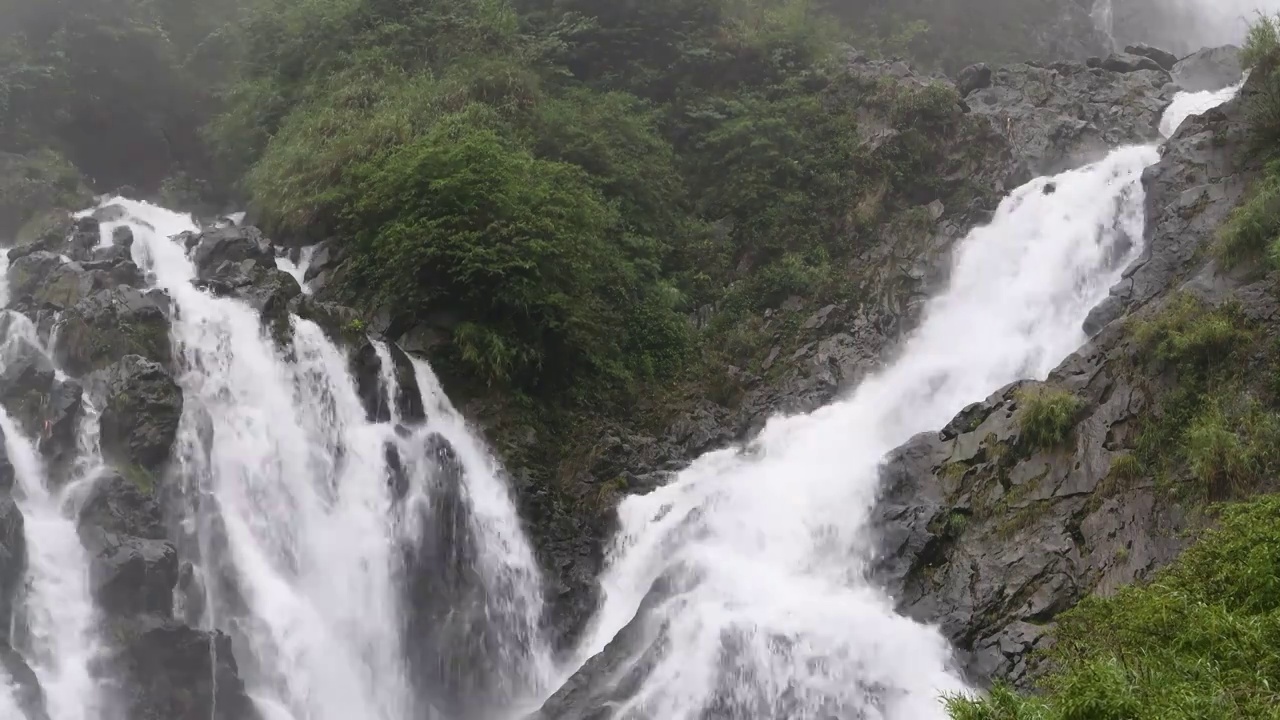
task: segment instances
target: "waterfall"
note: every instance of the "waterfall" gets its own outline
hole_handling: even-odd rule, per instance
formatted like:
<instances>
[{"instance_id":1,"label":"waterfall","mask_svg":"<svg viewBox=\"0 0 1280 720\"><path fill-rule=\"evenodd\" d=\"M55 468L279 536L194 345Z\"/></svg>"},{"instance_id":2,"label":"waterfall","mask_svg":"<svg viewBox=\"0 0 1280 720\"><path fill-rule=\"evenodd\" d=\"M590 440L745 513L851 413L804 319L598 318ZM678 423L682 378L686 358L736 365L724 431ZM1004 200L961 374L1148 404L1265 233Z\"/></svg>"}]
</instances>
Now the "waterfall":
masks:
<instances>
[{"instance_id":1,"label":"waterfall","mask_svg":"<svg viewBox=\"0 0 1280 720\"><path fill-rule=\"evenodd\" d=\"M15 498L23 516L27 550L26 593L21 605L25 636L15 643L36 674L43 689L50 720L97 720L100 705L96 679L90 673L91 662L98 656L96 613L89 589L88 558L77 533L76 524L62 497L47 487L47 473L36 449L4 408L0 406L0 428L20 491Z\"/></svg>"},{"instance_id":2,"label":"waterfall","mask_svg":"<svg viewBox=\"0 0 1280 720\"><path fill-rule=\"evenodd\" d=\"M53 486L49 472L35 444L4 407L0 405L0 434L17 483L13 495L24 522L26 557L23 589L16 601L13 646L34 671L45 696L50 720L97 720L102 705L98 681L90 668L101 656L97 614L90 591L89 558L77 531L78 502L85 484L92 483L100 466L96 459L96 417L91 408L80 424L80 452L68 482L60 489ZM39 340L34 325L23 315L0 310L6 335L0 346L0 371L25 354L37 353L52 368L52 362Z\"/></svg>"},{"instance_id":3,"label":"waterfall","mask_svg":"<svg viewBox=\"0 0 1280 720\"><path fill-rule=\"evenodd\" d=\"M417 380L427 418L423 423L402 417L397 398L404 390L391 346L373 342L386 417L369 419L347 356L314 322L292 316L289 347L281 348L264 332L259 315L245 303L196 288L197 270L177 234L199 231L190 217L138 202L113 197L102 204L124 207L126 218L101 226L105 245L118 224L132 228L134 260L173 301L171 332L184 402L174 454L183 524L189 531L179 552L199 569L203 595L187 605L204 608L202 623L230 633L248 690L266 717L297 720L415 720L443 715L455 718L489 702L498 708L540 691L552 672L538 627L541 614L540 578L497 464L448 402L426 363L406 360L406 372Z\"/></svg>"},{"instance_id":4,"label":"waterfall","mask_svg":"<svg viewBox=\"0 0 1280 720\"><path fill-rule=\"evenodd\" d=\"M875 549L867 524L878 494L880 459L917 433L941 427L967 405L1020 378L1042 378L1086 340L1081 323L1141 251L1144 232L1142 172L1160 157L1156 145L1118 148L1096 164L1030 182L1005 197L989 225L973 230L957 247L948 289L928 302L921 326L909 337L896 360L841 401L807 415L774 418L748 446L703 455L664 488L622 501L619 528L603 578L604 601L576 658L580 664L622 637L632 658L608 682L626 684L610 694L613 718L693 720L709 716L810 719L844 717L908 720L946 717L940 696L969 691L953 666L949 645L936 630L901 617L866 574ZM1233 89L1208 98L1178 98L1165 121L1174 129L1188 114L1229 99ZM642 620L639 636L628 626Z\"/></svg>"}]
</instances>

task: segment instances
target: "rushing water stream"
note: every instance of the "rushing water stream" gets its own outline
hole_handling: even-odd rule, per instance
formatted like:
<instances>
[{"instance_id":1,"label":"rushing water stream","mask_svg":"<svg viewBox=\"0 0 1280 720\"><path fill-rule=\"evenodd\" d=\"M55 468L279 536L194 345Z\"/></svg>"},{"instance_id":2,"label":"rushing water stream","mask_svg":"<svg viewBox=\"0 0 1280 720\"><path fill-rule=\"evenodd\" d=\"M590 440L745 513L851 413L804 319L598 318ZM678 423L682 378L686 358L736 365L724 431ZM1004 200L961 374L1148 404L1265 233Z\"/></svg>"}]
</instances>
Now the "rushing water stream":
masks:
<instances>
[{"instance_id":1,"label":"rushing water stream","mask_svg":"<svg viewBox=\"0 0 1280 720\"><path fill-rule=\"evenodd\" d=\"M132 258L174 303L170 331L184 404L173 455L179 554L197 578L183 599L193 622L229 633L245 683L266 720L492 720L549 693L643 612L651 630L631 651L647 668L617 693L611 716L631 720L746 718L909 720L943 717L939 694L969 691L951 664L951 650L936 629L905 619L865 574L875 548L866 532L882 457L914 434L943 426L964 406L1019 378L1041 378L1084 341L1081 323L1141 249L1144 226L1141 172L1160 157L1156 146L1120 148L1093 165L1029 182L1006 197L989 226L976 229L957 246L949 287L928 304L922 324L890 365L839 402L808 415L775 418L749 446L709 453L650 495L629 498L619 507L620 527L602 582L606 596L579 651L564 667L554 667L540 628L543 607L539 574L496 460L449 401L429 365L383 342L370 341L382 411L371 420L347 354L312 321L292 317L285 347L268 335L250 305L196 288L196 268L178 234L198 230L190 217L144 203L111 197L124 216L101 227L104 246L121 224L133 231ZM89 584L89 560L75 529L77 486L92 482L100 469L93 398L87 398L77 462L65 488L53 488L36 444L2 408L0 422L26 528L27 558L18 648L41 680L51 720L108 720L94 666L103 640ZM1233 94L1179 96L1165 118L1165 131ZM13 315L0 351L0 370L20 343L43 349L29 320ZM0 720L22 717L10 679L0 672ZM280 266L303 281L306 260Z\"/></svg>"}]
</instances>

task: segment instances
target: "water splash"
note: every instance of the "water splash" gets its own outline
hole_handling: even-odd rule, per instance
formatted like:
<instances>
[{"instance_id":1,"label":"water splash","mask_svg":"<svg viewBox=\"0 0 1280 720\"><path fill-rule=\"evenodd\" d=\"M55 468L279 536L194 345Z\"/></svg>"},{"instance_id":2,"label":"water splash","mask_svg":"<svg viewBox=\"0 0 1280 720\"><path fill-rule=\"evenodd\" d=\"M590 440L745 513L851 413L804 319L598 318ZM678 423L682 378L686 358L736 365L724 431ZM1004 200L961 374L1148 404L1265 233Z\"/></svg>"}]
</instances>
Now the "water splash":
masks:
<instances>
[{"instance_id":1,"label":"water splash","mask_svg":"<svg viewBox=\"0 0 1280 720\"><path fill-rule=\"evenodd\" d=\"M549 666L537 627L541 612L537 569L496 466L441 394L422 396L431 413L428 422L404 428L396 395L402 393L389 346L373 344L381 364L380 388L391 411L391 423L369 421L345 355L313 322L291 317L292 343L285 353L263 332L259 316L243 302L213 296L192 286L197 273L182 245L170 237L197 229L190 217L145 204L114 197L103 203L123 206L134 235L133 258L174 301L173 338L185 405L175 450L188 536L181 544L181 555L198 564L205 595L192 605L204 608L203 622L231 634L243 676L262 714L274 720L418 720L456 709L469 688L484 690L472 704L499 707L538 689ZM472 621L460 640L479 644L479 657L459 644L434 646L430 660L443 682L431 684L412 672L430 638L408 634L420 610L412 605L423 581L457 603L447 612ZM446 559L466 566L413 566L430 545L442 498L452 497L457 522L475 545L448 545ZM414 367L422 387L437 394L438 384L424 362Z\"/></svg>"},{"instance_id":2,"label":"water splash","mask_svg":"<svg viewBox=\"0 0 1280 720\"><path fill-rule=\"evenodd\" d=\"M1202 114L1225 103L1235 97L1247 79L1247 73L1239 83L1220 90L1190 93L1178 92L1162 117L1159 128L1162 135L1167 138L1171 137L1188 117Z\"/></svg>"},{"instance_id":3,"label":"water splash","mask_svg":"<svg viewBox=\"0 0 1280 720\"><path fill-rule=\"evenodd\" d=\"M312 290L306 280L306 275L312 264L317 249L316 246L309 246L299 249L299 260L295 263L287 254L276 257L276 267L295 278L304 294L311 294Z\"/></svg>"},{"instance_id":4,"label":"water splash","mask_svg":"<svg viewBox=\"0 0 1280 720\"><path fill-rule=\"evenodd\" d=\"M617 708L616 718L694 719L711 712L737 717L802 718L855 717L913 720L945 716L938 696L966 690L950 664L950 648L936 630L895 615L892 603L863 577L871 553L865 532L878 490L878 466L883 455L918 432L942 426L964 406L1019 378L1042 377L1085 340L1080 324L1138 252L1143 232L1142 170L1159 158L1154 146L1119 149L1097 164L1026 184L1004 200L990 225L975 230L959 245L949 289L929 303L923 322L895 363L844 400L808 415L773 419L748 449L715 452L699 459L669 485L650 494L625 500L619 510L621 528L603 582L605 601L583 655L596 654L629 621L659 579L666 592L652 609L659 645L644 649L650 670L638 689Z\"/></svg>"},{"instance_id":5,"label":"water splash","mask_svg":"<svg viewBox=\"0 0 1280 720\"><path fill-rule=\"evenodd\" d=\"M23 515L27 549L25 592L21 605L26 632L15 643L36 674L44 691L50 720L95 720L99 717L101 697L97 681L90 673L91 663L102 654L97 634L98 620L90 592L89 559L80 542L72 512L64 508L63 498L46 487L48 476L37 450L4 408L0 406L0 430L17 479L16 502Z\"/></svg>"}]
</instances>

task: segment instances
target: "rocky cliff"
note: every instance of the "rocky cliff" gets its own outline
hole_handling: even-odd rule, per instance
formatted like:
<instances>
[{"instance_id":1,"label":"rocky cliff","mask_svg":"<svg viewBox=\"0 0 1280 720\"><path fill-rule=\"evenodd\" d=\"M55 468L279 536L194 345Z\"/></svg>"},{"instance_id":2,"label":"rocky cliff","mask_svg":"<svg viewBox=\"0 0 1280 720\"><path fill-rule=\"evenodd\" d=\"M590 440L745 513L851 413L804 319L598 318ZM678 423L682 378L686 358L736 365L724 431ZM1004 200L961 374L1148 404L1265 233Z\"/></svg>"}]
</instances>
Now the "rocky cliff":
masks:
<instances>
[{"instance_id":1,"label":"rocky cliff","mask_svg":"<svg viewBox=\"0 0 1280 720\"><path fill-rule=\"evenodd\" d=\"M1242 351L1245 377L1269 367L1277 306L1270 280L1220 270L1207 251L1215 234L1261 169L1250 149L1244 106L1258 83L1249 84L1238 99L1187 122L1164 146L1162 159L1145 172L1146 224L1144 252L1088 323L1099 333L1084 347L1064 361L1045 383L1017 383L966 409L942 431L917 437L887 460L878 521L885 537L881 573L902 611L943 627L977 683L999 678L1029 688L1039 669L1035 652L1051 639L1055 617L1089 594L1105 594L1146 577L1176 556L1188 543L1188 532L1204 525L1204 499L1224 499L1241 490L1221 487L1174 458L1166 424L1188 422L1179 403L1186 403L1187 370L1170 366L1159 345L1170 332L1180 333L1205 316L1253 332ZM1070 413L1061 442L1038 442L1030 413L1048 397L1060 398ZM1233 368L1229 341L1212 362ZM1267 398L1269 389L1253 386L1245 393Z\"/></svg>"}]
</instances>

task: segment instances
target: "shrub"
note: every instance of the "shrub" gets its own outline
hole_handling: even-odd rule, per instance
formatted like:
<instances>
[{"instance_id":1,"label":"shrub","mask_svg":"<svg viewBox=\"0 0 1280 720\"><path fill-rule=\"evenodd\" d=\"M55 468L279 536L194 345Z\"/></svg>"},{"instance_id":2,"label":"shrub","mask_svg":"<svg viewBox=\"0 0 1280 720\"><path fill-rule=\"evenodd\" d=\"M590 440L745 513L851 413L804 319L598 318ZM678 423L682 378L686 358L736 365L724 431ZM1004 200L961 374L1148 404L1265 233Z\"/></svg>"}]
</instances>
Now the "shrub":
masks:
<instances>
[{"instance_id":1,"label":"shrub","mask_svg":"<svg viewBox=\"0 0 1280 720\"><path fill-rule=\"evenodd\" d=\"M964 720L1273 720L1280 698L1280 657L1275 652L1280 630L1280 498L1271 496L1223 509L1219 527L1204 534L1182 557L1148 584L1123 588L1112 598L1090 598L1058 618L1057 640L1049 656L1054 664L1041 697L1021 697L1006 688L998 688L981 700L954 698L949 705L953 719Z\"/></svg>"},{"instance_id":2,"label":"shrub","mask_svg":"<svg viewBox=\"0 0 1280 720\"><path fill-rule=\"evenodd\" d=\"M1133 334L1140 356L1150 362L1166 365L1183 374L1199 376L1216 367L1221 367L1238 350L1247 344L1251 338L1238 319L1238 313L1232 305L1213 309L1192 295L1181 293L1172 298L1154 317L1134 323Z\"/></svg>"},{"instance_id":3,"label":"shrub","mask_svg":"<svg viewBox=\"0 0 1280 720\"><path fill-rule=\"evenodd\" d=\"M1080 412L1084 406L1083 400L1068 391L1046 388L1038 388L1020 391L1017 397L1022 408L1020 422L1021 438L1030 448L1045 450L1061 446L1070 438Z\"/></svg>"},{"instance_id":4,"label":"shrub","mask_svg":"<svg viewBox=\"0 0 1280 720\"><path fill-rule=\"evenodd\" d=\"M1245 262L1265 259L1271 268L1280 268L1280 163L1272 162L1266 173L1257 183L1246 200L1232 211L1227 221L1219 228L1214 248L1215 255L1225 268L1232 268Z\"/></svg>"}]
</instances>

